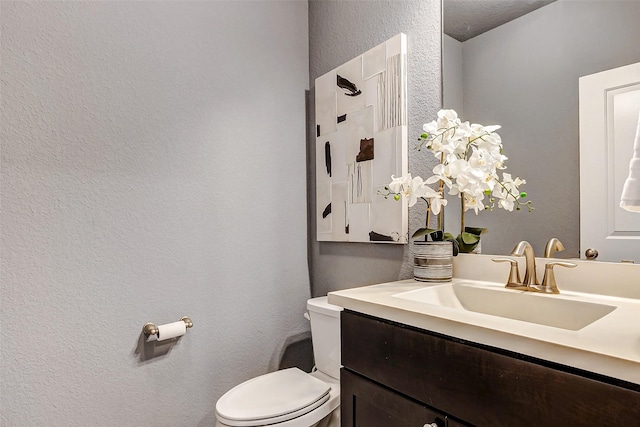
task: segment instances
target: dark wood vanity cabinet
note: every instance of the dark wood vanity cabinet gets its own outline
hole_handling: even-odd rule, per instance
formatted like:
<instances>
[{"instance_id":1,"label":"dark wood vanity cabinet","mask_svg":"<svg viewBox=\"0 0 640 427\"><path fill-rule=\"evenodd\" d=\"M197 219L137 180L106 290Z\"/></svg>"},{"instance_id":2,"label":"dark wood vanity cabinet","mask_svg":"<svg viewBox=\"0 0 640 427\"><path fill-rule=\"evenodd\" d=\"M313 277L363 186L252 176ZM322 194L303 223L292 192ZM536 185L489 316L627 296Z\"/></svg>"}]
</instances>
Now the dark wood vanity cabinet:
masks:
<instances>
[{"instance_id":1,"label":"dark wood vanity cabinet","mask_svg":"<svg viewBox=\"0 0 640 427\"><path fill-rule=\"evenodd\" d=\"M342 426L357 427L410 427L426 425L430 427L446 427L446 419L444 415L387 388L370 381L343 368L341 372L341 414Z\"/></svg>"},{"instance_id":2,"label":"dark wood vanity cabinet","mask_svg":"<svg viewBox=\"0 0 640 427\"><path fill-rule=\"evenodd\" d=\"M640 386L514 353L473 343L345 310L341 318L342 354L341 389L341 427L419 427L435 425L439 427L500 426L514 427L535 426L563 427L596 426L640 427Z\"/></svg>"}]
</instances>

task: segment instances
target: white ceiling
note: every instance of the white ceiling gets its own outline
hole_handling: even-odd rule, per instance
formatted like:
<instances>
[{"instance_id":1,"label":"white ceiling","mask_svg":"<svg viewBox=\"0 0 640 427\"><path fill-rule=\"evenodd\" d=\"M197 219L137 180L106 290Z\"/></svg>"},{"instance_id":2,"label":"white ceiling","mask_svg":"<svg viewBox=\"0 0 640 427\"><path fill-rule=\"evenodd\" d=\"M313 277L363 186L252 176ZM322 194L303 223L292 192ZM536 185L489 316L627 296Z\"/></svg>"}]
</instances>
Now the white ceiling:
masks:
<instances>
[{"instance_id":1,"label":"white ceiling","mask_svg":"<svg viewBox=\"0 0 640 427\"><path fill-rule=\"evenodd\" d=\"M444 33L462 42L544 6L557 0L444 0Z\"/></svg>"}]
</instances>

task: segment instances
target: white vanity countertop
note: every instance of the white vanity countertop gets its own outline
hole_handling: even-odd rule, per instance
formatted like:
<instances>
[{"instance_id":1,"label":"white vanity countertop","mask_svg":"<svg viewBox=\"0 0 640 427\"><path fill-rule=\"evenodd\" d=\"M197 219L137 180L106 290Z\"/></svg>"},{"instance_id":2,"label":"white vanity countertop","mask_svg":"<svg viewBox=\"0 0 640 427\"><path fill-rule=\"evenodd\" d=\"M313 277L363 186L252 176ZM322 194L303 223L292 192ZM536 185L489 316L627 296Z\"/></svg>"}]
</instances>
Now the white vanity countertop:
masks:
<instances>
[{"instance_id":1,"label":"white vanity countertop","mask_svg":"<svg viewBox=\"0 0 640 427\"><path fill-rule=\"evenodd\" d=\"M584 283L585 292L577 292L578 284L572 283L567 274L562 274L567 290L563 291L561 277L557 274L561 295L543 295L549 298L565 298L617 306L613 312L577 331L568 330L420 302L394 297L395 294L440 285L408 280L372 285L329 293L329 302L353 311L482 344L492 346L635 383L640 385L640 298L636 297L640 291L640 266L622 266L623 274L617 277L616 285L610 288L613 295L603 295L592 293L598 286L592 283ZM453 283L476 283L481 286L504 286L495 279L498 275L508 276L508 267L491 263L490 256L468 255L456 257ZM482 281L464 277L491 268L491 273L480 275L493 281ZM584 262L578 262L579 266L569 271L578 271ZM547 260L538 260L538 267L543 266ZM580 280L584 280L584 274L579 274ZM590 263L584 270L593 268Z\"/></svg>"}]
</instances>

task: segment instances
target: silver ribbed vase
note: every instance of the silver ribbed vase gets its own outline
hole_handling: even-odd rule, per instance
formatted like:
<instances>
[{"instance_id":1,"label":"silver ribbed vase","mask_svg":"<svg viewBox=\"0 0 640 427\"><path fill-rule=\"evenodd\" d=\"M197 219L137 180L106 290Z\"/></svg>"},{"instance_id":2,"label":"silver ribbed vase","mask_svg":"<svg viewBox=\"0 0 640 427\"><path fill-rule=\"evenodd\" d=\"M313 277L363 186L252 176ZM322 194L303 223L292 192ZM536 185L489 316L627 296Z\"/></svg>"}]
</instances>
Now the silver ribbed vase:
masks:
<instances>
[{"instance_id":1,"label":"silver ribbed vase","mask_svg":"<svg viewBox=\"0 0 640 427\"><path fill-rule=\"evenodd\" d=\"M412 246L414 258L414 278L419 281L436 282L446 282L451 281L452 277L453 263L453 243L450 241L414 241Z\"/></svg>"}]
</instances>

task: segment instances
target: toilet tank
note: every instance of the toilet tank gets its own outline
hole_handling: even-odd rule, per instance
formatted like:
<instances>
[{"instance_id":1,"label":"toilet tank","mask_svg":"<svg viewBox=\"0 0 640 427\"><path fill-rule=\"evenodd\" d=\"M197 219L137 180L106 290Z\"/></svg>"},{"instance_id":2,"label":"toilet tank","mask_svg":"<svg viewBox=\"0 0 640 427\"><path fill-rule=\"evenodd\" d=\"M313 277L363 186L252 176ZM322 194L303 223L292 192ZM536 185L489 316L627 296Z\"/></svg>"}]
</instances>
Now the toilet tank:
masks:
<instances>
[{"instance_id":1,"label":"toilet tank","mask_svg":"<svg viewBox=\"0 0 640 427\"><path fill-rule=\"evenodd\" d=\"M343 309L327 302L327 296L307 300L307 309L309 313L311 328L313 348L316 368L320 371L336 379L339 379L339 371L341 366L340 339L340 313Z\"/></svg>"}]
</instances>

